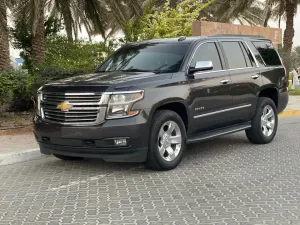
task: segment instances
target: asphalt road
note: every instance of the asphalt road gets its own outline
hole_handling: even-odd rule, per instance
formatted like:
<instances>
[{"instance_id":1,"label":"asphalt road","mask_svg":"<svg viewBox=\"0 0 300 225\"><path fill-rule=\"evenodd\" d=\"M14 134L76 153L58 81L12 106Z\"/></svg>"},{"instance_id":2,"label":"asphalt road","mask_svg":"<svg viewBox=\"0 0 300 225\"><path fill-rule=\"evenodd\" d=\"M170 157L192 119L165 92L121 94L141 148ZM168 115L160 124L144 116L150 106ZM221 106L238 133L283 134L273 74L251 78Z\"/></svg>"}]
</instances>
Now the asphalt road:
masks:
<instances>
[{"instance_id":1,"label":"asphalt road","mask_svg":"<svg viewBox=\"0 0 300 225\"><path fill-rule=\"evenodd\" d=\"M64 162L51 157L45 157L33 161L0 167L0 224L44 224L119 224L166 224L207 224L211 225L260 224L300 224L300 117L286 117L280 119L280 124L277 136L273 143L264 146L250 144L247 140L244 132L226 136L194 145L188 147L183 161L178 168L172 171L162 172L149 171L140 164L117 164L94 160L75 162Z\"/></svg>"}]
</instances>

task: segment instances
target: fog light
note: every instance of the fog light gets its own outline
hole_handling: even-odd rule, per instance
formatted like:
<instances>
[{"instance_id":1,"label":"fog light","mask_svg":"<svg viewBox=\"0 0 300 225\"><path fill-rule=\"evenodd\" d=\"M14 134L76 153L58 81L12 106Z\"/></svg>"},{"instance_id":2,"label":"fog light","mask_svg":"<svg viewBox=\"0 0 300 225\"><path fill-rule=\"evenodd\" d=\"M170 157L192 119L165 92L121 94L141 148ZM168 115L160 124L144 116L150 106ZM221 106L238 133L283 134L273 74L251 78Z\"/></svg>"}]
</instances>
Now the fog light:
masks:
<instances>
[{"instance_id":1,"label":"fog light","mask_svg":"<svg viewBox=\"0 0 300 225\"><path fill-rule=\"evenodd\" d=\"M114 142L116 146L127 146L127 140L125 139L114 139Z\"/></svg>"}]
</instances>

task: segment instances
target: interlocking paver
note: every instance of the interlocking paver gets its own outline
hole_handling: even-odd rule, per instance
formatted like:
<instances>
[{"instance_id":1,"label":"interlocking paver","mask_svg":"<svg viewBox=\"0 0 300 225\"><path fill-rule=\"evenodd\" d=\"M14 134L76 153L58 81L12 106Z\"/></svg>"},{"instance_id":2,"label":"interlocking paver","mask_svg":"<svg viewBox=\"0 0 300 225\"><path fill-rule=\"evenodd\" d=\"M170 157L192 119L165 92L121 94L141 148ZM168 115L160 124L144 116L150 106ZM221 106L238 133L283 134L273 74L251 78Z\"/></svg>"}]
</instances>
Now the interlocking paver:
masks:
<instances>
[{"instance_id":1,"label":"interlocking paver","mask_svg":"<svg viewBox=\"0 0 300 225\"><path fill-rule=\"evenodd\" d=\"M207 224L212 225L258 225L269 224L273 225L300 224L300 150L298 145L300 137L298 132L300 123L300 117L281 118L278 136L270 145L254 145L249 143L243 133L239 133L194 145L188 147L183 161L177 169L171 171L161 172L149 171L139 164L128 164L106 163L99 160L93 160L70 162L63 162L50 157L23 163L0 167L0 225L15 224L26 225L46 224L51 225L69 224L138 225L142 224L181 225Z\"/></svg>"}]
</instances>

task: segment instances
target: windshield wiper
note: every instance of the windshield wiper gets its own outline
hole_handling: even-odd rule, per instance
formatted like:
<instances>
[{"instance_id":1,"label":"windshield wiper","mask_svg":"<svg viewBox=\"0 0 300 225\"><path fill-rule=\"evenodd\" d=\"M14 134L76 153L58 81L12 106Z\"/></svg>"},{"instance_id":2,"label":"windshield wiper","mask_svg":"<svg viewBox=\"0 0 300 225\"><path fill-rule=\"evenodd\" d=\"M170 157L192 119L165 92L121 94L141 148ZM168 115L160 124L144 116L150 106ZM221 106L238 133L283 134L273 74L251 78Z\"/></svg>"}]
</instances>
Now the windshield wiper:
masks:
<instances>
[{"instance_id":1,"label":"windshield wiper","mask_svg":"<svg viewBox=\"0 0 300 225\"><path fill-rule=\"evenodd\" d=\"M171 68L167 68L169 69L161 70L156 70L152 72L156 74L167 73L172 73L175 71Z\"/></svg>"},{"instance_id":2,"label":"windshield wiper","mask_svg":"<svg viewBox=\"0 0 300 225\"><path fill-rule=\"evenodd\" d=\"M126 70L119 70L122 72L153 72L151 70L147 70L137 69L128 69Z\"/></svg>"}]
</instances>

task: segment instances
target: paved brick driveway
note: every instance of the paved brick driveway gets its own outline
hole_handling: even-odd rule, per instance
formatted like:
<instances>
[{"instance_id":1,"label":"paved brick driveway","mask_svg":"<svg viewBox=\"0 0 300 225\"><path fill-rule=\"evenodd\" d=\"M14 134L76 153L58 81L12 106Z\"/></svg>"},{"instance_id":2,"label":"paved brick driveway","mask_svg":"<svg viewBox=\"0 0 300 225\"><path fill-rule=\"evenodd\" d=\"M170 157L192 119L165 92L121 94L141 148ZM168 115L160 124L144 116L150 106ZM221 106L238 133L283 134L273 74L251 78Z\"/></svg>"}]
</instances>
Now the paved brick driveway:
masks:
<instances>
[{"instance_id":1,"label":"paved brick driveway","mask_svg":"<svg viewBox=\"0 0 300 225\"><path fill-rule=\"evenodd\" d=\"M81 224L161 224L165 225L172 224L208 224L212 225L259 224L300 224L300 117L295 117L281 118L279 132L276 139L272 144L263 146L253 145L248 142L243 132L194 145L188 147L184 160L178 168L172 171L164 172L157 172L146 170L139 164L115 164L94 160L79 162L63 162L51 157L45 157L41 159L9 166L0 166L0 224Z\"/></svg>"}]
</instances>

